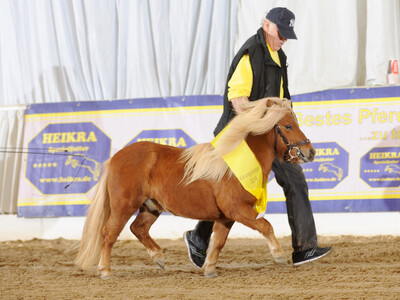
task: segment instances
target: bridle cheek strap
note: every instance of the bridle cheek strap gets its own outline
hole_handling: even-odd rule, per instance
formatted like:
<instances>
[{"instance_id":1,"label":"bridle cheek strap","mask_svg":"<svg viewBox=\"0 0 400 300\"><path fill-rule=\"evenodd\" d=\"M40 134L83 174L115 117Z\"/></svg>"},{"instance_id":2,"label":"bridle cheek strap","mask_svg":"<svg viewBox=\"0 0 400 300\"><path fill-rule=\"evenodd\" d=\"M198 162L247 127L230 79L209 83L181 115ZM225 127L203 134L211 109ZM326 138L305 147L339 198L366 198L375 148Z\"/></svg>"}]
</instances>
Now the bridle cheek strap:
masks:
<instances>
[{"instance_id":1,"label":"bridle cheek strap","mask_svg":"<svg viewBox=\"0 0 400 300\"><path fill-rule=\"evenodd\" d=\"M306 144L310 144L311 142L309 139L303 140L299 142L292 144L291 144L281 130L279 125L275 125L275 139L274 146L276 154L277 152L277 138L278 134L281 136L285 144L288 148L284 155L284 159L286 162L290 162L292 160L296 158L299 158L302 153L299 147ZM295 151L294 155L292 154L292 150L296 150Z\"/></svg>"}]
</instances>

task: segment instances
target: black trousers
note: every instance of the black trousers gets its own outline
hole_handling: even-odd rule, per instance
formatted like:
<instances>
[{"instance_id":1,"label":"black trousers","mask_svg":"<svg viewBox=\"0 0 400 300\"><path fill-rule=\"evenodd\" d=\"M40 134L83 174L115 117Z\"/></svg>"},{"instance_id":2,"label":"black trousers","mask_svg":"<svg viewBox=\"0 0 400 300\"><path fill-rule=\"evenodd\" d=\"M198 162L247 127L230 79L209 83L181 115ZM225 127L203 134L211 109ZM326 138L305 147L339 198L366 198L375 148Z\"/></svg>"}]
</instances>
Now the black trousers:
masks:
<instances>
[{"instance_id":1,"label":"black trousers","mask_svg":"<svg viewBox=\"0 0 400 300\"><path fill-rule=\"evenodd\" d=\"M282 161L276 158L273 163L272 168L275 174L276 181L283 189L286 199L286 203L288 219L292 234L292 244L294 252L303 250L318 245L315 224L308 194L308 186L302 169L299 164L293 164ZM209 242L212 232L214 222L208 221L199 221L193 232L196 244L208 247Z\"/></svg>"}]
</instances>

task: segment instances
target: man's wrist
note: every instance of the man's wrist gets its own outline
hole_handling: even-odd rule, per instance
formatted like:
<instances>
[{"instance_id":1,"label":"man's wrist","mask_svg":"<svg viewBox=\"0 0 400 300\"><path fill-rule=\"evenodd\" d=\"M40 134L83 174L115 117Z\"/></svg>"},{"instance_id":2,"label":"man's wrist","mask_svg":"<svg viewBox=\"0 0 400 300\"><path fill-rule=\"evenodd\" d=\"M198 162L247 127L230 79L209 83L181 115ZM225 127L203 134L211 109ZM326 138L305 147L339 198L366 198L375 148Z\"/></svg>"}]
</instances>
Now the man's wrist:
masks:
<instances>
[{"instance_id":1,"label":"man's wrist","mask_svg":"<svg viewBox=\"0 0 400 300\"><path fill-rule=\"evenodd\" d=\"M250 101L249 100L248 97L239 97L231 99L231 104L232 102L233 107L237 113L239 113L243 111L246 103Z\"/></svg>"}]
</instances>

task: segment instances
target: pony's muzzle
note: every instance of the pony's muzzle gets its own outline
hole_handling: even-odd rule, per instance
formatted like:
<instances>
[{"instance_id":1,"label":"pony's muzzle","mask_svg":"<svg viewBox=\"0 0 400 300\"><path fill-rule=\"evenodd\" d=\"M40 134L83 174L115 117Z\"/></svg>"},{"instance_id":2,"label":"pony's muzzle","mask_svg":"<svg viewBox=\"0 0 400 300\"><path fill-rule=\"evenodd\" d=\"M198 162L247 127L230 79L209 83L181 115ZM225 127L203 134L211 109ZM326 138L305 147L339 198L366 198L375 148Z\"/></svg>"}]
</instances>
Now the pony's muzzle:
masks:
<instances>
[{"instance_id":1,"label":"pony's muzzle","mask_svg":"<svg viewBox=\"0 0 400 300\"><path fill-rule=\"evenodd\" d=\"M301 157L304 162L312 162L314 160L316 152L314 148L313 147L309 150L308 157L307 155L306 157L303 152L301 152L301 156L303 156L304 154L304 157Z\"/></svg>"},{"instance_id":2,"label":"pony's muzzle","mask_svg":"<svg viewBox=\"0 0 400 300\"><path fill-rule=\"evenodd\" d=\"M312 148L311 150L310 148L309 154L308 161L311 162L314 160L316 152L314 148Z\"/></svg>"},{"instance_id":3,"label":"pony's muzzle","mask_svg":"<svg viewBox=\"0 0 400 300\"><path fill-rule=\"evenodd\" d=\"M306 154L302 151L301 150L299 151L297 156L301 162L305 163L308 162L312 162L314 160L316 152L314 148L313 147L308 151L308 155Z\"/></svg>"}]
</instances>

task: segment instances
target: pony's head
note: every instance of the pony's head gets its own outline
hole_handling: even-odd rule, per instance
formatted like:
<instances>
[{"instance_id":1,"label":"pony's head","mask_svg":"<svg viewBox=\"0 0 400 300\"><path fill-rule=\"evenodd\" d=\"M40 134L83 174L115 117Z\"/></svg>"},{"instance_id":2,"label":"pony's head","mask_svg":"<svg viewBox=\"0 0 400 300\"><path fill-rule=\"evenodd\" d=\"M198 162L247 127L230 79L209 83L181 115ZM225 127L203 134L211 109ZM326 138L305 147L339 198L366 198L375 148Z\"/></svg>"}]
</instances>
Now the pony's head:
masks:
<instances>
[{"instance_id":1,"label":"pony's head","mask_svg":"<svg viewBox=\"0 0 400 300\"><path fill-rule=\"evenodd\" d=\"M315 150L312 145L310 140L305 137L304 133L300 129L296 118L294 112L288 113L274 125L274 131L275 135L274 142L274 148L277 156L288 162L297 163L301 163L310 162L314 160L315 154Z\"/></svg>"},{"instance_id":2,"label":"pony's head","mask_svg":"<svg viewBox=\"0 0 400 300\"><path fill-rule=\"evenodd\" d=\"M273 130L275 134L274 148L277 156L289 162L296 163L301 163L313 161L315 154L315 150L304 134L300 129L295 115L292 109L291 101L287 99L275 98L265 98L259 100L246 103L243 112L237 115L230 123L230 134L224 134L225 140L222 136L220 144L228 145L231 141L231 145L235 145L233 148L237 146L232 141L236 139L245 139L249 134L254 135L260 135ZM228 153L234 149L227 149Z\"/></svg>"}]
</instances>

